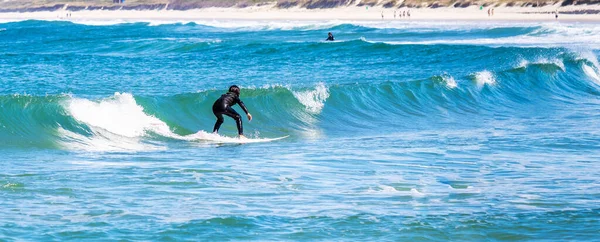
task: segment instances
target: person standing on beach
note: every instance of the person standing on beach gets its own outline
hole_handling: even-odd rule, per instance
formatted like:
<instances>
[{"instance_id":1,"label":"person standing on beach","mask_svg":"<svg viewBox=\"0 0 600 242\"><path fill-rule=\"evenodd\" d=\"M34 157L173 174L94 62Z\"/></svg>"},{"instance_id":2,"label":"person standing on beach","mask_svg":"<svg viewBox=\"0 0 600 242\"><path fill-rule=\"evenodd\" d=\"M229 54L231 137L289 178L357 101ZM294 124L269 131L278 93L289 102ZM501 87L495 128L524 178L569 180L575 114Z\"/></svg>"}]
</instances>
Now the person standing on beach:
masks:
<instances>
[{"instance_id":1,"label":"person standing on beach","mask_svg":"<svg viewBox=\"0 0 600 242\"><path fill-rule=\"evenodd\" d=\"M384 15L382 10L381 14L382 20L384 19Z\"/></svg>"},{"instance_id":2,"label":"person standing on beach","mask_svg":"<svg viewBox=\"0 0 600 242\"><path fill-rule=\"evenodd\" d=\"M217 134L220 127L224 121L223 114L228 116L232 118L236 121L238 132L240 138L246 138L243 134L243 127L241 117L231 106L238 104L246 114L249 121L253 120L252 119L252 115L248 111L244 103L239 99L240 93L240 89L237 85L233 85L229 87L228 92L215 101L212 108L213 112L217 119L213 129L213 133Z\"/></svg>"}]
</instances>

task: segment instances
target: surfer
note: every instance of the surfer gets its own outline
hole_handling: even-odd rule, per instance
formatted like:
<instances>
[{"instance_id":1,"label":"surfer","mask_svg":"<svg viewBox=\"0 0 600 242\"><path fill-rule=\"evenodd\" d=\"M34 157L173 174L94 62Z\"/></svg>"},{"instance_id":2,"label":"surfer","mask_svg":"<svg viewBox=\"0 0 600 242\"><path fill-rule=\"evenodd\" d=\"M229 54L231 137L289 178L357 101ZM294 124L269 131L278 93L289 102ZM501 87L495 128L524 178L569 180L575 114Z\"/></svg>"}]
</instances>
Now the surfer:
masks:
<instances>
[{"instance_id":1,"label":"surfer","mask_svg":"<svg viewBox=\"0 0 600 242\"><path fill-rule=\"evenodd\" d=\"M213 112L217 119L217 120L214 126L213 133L217 133L221 125L224 121L223 114L233 118L236 122L237 127L240 138L246 138L243 134L243 129L241 117L232 107L237 103L241 107L246 114L249 121L253 120L252 119L252 115L248 111L246 107L239 97L240 93L240 89L237 85L233 85L229 87L228 92L215 101L212 108Z\"/></svg>"},{"instance_id":2,"label":"surfer","mask_svg":"<svg viewBox=\"0 0 600 242\"><path fill-rule=\"evenodd\" d=\"M328 39L327 37L326 41L334 41L334 37L332 33L330 31L328 34Z\"/></svg>"}]
</instances>

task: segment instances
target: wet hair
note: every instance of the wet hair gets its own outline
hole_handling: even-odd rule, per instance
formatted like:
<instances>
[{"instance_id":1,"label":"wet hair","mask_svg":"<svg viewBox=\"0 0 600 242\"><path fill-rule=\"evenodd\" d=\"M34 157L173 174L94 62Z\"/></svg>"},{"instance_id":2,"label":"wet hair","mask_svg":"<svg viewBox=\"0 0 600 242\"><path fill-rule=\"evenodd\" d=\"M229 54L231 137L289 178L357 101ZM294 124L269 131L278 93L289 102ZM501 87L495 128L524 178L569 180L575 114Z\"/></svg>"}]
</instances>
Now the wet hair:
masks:
<instances>
[{"instance_id":1,"label":"wet hair","mask_svg":"<svg viewBox=\"0 0 600 242\"><path fill-rule=\"evenodd\" d=\"M240 88L236 85L232 85L231 87L230 85L228 92L234 93L238 95L239 97L240 93Z\"/></svg>"}]
</instances>

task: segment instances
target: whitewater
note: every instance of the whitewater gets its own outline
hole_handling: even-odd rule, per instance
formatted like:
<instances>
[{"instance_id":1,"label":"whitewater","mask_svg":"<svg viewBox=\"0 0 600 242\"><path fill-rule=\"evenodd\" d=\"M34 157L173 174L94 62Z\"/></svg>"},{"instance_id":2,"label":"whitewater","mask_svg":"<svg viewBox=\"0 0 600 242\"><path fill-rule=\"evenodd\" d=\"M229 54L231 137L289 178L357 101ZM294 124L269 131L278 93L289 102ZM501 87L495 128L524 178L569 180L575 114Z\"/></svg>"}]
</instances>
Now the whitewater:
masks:
<instances>
[{"instance_id":1,"label":"whitewater","mask_svg":"<svg viewBox=\"0 0 600 242\"><path fill-rule=\"evenodd\" d=\"M597 23L560 22L296 21L83 21L7 21L0 23L0 184L0 241L79 240L135 240L220 241L224 240L443 241L596 241L600 220L600 27ZM242 87L241 98L254 118L251 122L243 119L246 136L260 143L237 142L235 122L227 116L218 136L210 133L216 119L211 110L213 102L233 84ZM327 32L332 32L337 41L326 42Z\"/></svg>"}]
</instances>

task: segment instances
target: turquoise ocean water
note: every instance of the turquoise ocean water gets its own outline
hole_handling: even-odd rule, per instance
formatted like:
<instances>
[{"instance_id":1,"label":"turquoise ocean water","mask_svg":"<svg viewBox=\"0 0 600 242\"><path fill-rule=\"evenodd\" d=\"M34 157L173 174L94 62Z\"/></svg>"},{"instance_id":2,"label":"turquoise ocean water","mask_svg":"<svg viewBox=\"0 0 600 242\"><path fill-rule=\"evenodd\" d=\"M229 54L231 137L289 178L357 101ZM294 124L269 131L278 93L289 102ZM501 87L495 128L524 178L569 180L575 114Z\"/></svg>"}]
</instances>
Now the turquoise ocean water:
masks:
<instances>
[{"instance_id":1,"label":"turquoise ocean water","mask_svg":"<svg viewBox=\"0 0 600 242\"><path fill-rule=\"evenodd\" d=\"M405 22L201 21L194 22L28 21L0 22L0 241L131 240L222 240L447 241L587 241L598 240L600 216L600 25L593 23L555 22ZM232 83L242 87L242 98L255 120L244 120L245 134L253 138L289 137L282 140L242 145L202 140L215 122L210 106ZM234 120L226 119L220 134L231 137L236 135ZM334 32L337 42L324 42L328 32Z\"/></svg>"}]
</instances>

